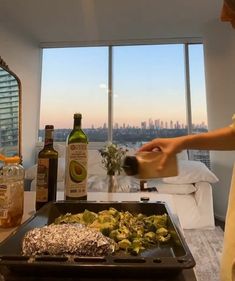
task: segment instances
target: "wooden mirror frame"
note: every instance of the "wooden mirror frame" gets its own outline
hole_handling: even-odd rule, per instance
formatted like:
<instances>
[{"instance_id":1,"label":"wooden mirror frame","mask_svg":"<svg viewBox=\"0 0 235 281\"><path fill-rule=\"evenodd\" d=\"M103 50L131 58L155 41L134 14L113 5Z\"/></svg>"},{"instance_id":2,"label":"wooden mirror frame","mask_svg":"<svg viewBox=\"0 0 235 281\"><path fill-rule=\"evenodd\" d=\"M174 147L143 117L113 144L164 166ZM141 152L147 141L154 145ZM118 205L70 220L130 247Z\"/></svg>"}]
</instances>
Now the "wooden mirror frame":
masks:
<instances>
[{"instance_id":1,"label":"wooden mirror frame","mask_svg":"<svg viewBox=\"0 0 235 281\"><path fill-rule=\"evenodd\" d=\"M18 154L22 160L22 91L21 82L18 76L11 70L10 70L8 66L2 58L0 55L0 67L6 71L16 79L18 86L18 93L19 97L18 100L19 105L18 112Z\"/></svg>"}]
</instances>

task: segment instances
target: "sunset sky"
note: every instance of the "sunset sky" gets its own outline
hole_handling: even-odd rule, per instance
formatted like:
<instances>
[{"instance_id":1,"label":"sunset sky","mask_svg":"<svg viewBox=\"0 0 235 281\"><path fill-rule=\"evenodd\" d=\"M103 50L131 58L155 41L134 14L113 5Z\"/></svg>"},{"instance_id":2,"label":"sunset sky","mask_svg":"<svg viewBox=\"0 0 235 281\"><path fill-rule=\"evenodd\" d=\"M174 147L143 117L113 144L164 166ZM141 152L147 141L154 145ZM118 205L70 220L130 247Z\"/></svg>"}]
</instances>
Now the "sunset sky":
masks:
<instances>
[{"instance_id":1,"label":"sunset sky","mask_svg":"<svg viewBox=\"0 0 235 281\"><path fill-rule=\"evenodd\" d=\"M113 47L113 63L114 123L139 126L142 121L161 119L165 122L176 121L186 124L184 61L183 44L171 45L133 46ZM45 124L54 124L55 128L71 128L73 124L73 114L80 111L83 116L83 128L98 127L107 124L108 104L107 78L108 74L108 47L84 47L76 48L44 49L43 53L40 128L44 128ZM204 73L203 50L202 45L191 45L190 50L190 67L193 123L207 123Z\"/></svg>"}]
</instances>

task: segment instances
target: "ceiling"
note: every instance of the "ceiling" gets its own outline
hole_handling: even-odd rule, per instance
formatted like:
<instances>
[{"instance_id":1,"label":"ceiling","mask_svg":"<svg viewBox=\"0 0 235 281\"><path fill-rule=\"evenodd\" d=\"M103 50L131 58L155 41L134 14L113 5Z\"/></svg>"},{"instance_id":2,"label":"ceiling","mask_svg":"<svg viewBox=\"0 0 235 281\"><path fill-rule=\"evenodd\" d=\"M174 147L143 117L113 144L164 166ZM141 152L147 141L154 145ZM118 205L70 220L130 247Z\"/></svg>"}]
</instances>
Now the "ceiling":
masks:
<instances>
[{"instance_id":1,"label":"ceiling","mask_svg":"<svg viewBox=\"0 0 235 281\"><path fill-rule=\"evenodd\" d=\"M44 46L66 44L70 45L77 44L100 42L130 40L166 38L202 37L204 28L212 22L219 20L220 12L222 5L222 0L0 0L0 25L29 38L40 45Z\"/></svg>"}]
</instances>

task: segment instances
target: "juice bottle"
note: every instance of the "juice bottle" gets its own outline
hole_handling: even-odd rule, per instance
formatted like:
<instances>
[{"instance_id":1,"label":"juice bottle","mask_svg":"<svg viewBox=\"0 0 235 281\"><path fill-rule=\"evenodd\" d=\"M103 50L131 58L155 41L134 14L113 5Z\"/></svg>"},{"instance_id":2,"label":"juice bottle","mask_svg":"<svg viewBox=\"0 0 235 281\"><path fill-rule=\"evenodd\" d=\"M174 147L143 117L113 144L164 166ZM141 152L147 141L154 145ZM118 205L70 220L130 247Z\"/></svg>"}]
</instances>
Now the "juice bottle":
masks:
<instances>
[{"instance_id":1,"label":"juice bottle","mask_svg":"<svg viewBox=\"0 0 235 281\"><path fill-rule=\"evenodd\" d=\"M3 163L3 165L0 169L0 227L4 228L13 227L20 225L22 218L23 214L24 202L24 169L20 162L20 157L16 156L12 157L5 157L2 155L0 155L0 159Z\"/></svg>"}]
</instances>

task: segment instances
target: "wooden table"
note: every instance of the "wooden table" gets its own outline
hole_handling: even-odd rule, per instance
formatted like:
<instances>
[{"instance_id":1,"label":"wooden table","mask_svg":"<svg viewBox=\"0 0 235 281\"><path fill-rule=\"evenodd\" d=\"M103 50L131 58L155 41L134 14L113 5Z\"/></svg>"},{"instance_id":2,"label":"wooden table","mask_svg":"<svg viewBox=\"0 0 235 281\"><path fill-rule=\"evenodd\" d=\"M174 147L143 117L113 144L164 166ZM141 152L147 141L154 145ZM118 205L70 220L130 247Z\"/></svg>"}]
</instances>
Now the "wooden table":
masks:
<instances>
[{"instance_id":1,"label":"wooden table","mask_svg":"<svg viewBox=\"0 0 235 281\"><path fill-rule=\"evenodd\" d=\"M88 195L88 201L96 201L100 202L105 201L124 201L126 202L131 201L135 201L139 202L142 197L148 197L150 201L156 202L157 201L162 201L167 203L173 215L177 217L175 206L171 195L165 194L161 194L148 192L130 193L115 193L93 192L89 192ZM58 281L63 280L68 281L75 280L64 276L49 276L45 279L44 277L37 276L15 276L8 272L4 272L4 279L1 280L1 274L0 277L0 281L4 280L21 281L35 281L39 280L41 281L48 280L52 281L56 280ZM26 191L24 195L24 213L22 221L23 222L33 215L35 212L35 192L31 191ZM156 279L158 278L144 279L145 280L159 280L163 281L167 280L172 281L195 281L197 280L193 269L189 269L187 270L183 270L177 277L165 279ZM8 229L0 229L0 242L4 240L8 236L18 230L15 228L10 228ZM106 279L95 278L95 280L115 280L117 281L121 280L125 281L130 280L137 280L128 278L123 279L111 278L104 278ZM63 200L63 192L57 192L57 200ZM90 278L76 278L76 280L87 281L94 280ZM180 221L178 221L178 227L180 227Z\"/></svg>"}]
</instances>

